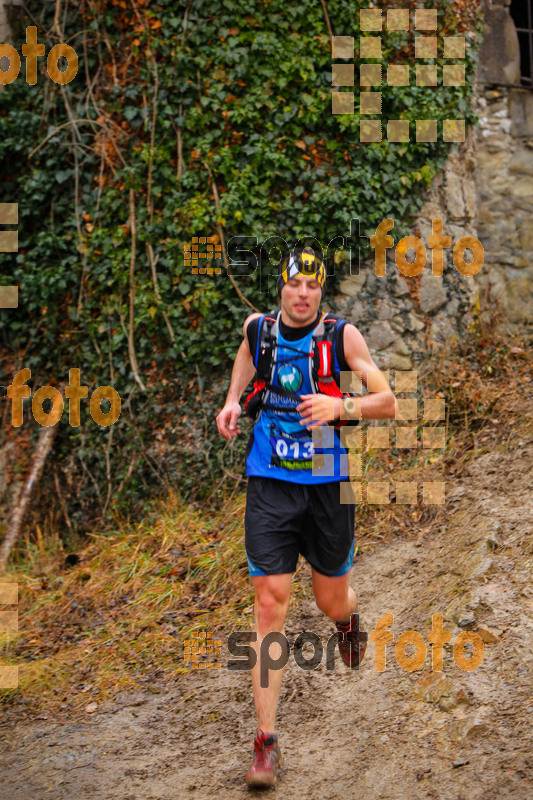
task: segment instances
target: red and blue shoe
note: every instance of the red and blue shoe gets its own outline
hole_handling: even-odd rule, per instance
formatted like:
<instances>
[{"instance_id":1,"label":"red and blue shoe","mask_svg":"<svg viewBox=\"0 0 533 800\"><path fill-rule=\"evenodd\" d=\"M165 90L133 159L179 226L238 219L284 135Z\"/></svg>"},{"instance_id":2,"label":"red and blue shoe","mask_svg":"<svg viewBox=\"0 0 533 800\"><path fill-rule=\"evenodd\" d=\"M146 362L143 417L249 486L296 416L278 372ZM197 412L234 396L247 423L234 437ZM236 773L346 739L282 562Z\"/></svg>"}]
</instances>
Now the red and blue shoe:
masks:
<instances>
[{"instance_id":1,"label":"red and blue shoe","mask_svg":"<svg viewBox=\"0 0 533 800\"><path fill-rule=\"evenodd\" d=\"M252 765L246 774L245 779L250 788L275 786L277 781L276 769L281 765L281 754L276 734L265 734L262 730L258 730L258 733L254 741L254 756Z\"/></svg>"},{"instance_id":2,"label":"red and blue shoe","mask_svg":"<svg viewBox=\"0 0 533 800\"><path fill-rule=\"evenodd\" d=\"M359 615L354 612L347 623L335 622L339 635L338 645L340 654L345 664L352 669L359 669L359 665L364 656L366 650L368 639L368 633L360 630L359 625Z\"/></svg>"}]
</instances>

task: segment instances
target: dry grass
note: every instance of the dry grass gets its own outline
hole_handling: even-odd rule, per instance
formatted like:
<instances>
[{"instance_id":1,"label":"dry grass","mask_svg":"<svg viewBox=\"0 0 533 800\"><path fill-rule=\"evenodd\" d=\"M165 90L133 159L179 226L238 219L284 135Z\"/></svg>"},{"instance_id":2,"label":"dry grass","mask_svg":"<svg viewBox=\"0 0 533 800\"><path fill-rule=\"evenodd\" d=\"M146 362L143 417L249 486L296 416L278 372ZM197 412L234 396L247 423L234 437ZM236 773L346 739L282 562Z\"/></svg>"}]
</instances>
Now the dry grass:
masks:
<instances>
[{"instance_id":1,"label":"dry grass","mask_svg":"<svg viewBox=\"0 0 533 800\"><path fill-rule=\"evenodd\" d=\"M244 497L233 500L215 512L183 506L177 494L156 505L150 519L132 528L104 535L92 534L90 544L67 556L63 551L59 537L45 544L38 532L36 542L26 541L8 578L19 582L20 634L3 635L5 660L20 665L20 686L4 694L7 701L22 695L34 705L43 706L60 701L73 707L85 705L90 694L109 695L121 688L132 686L142 677L151 681L174 677L185 669L181 663L183 639L196 630L230 631L237 624L249 623L252 597L243 541Z\"/></svg>"}]
</instances>

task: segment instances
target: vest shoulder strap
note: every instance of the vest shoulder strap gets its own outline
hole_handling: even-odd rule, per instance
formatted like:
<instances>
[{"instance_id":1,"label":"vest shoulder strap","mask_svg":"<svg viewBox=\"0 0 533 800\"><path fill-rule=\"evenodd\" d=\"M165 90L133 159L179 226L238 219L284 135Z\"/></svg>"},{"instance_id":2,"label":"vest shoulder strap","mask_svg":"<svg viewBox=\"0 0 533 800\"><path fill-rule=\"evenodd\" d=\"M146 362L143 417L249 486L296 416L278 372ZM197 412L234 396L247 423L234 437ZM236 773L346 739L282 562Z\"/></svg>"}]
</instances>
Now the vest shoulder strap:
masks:
<instances>
[{"instance_id":1,"label":"vest shoulder strap","mask_svg":"<svg viewBox=\"0 0 533 800\"><path fill-rule=\"evenodd\" d=\"M271 376L272 362L273 358L274 338L272 334L272 330L276 322L277 315L276 310L263 316L259 321L256 351L256 361L257 379L262 380L269 381Z\"/></svg>"},{"instance_id":2,"label":"vest shoulder strap","mask_svg":"<svg viewBox=\"0 0 533 800\"><path fill-rule=\"evenodd\" d=\"M328 313L319 323L313 335L313 369L315 380L319 378L332 378L337 377L335 344L339 325L346 322L342 317Z\"/></svg>"},{"instance_id":3,"label":"vest shoulder strap","mask_svg":"<svg viewBox=\"0 0 533 800\"><path fill-rule=\"evenodd\" d=\"M346 322L342 317L331 314L323 314L313 332L312 344L313 350L313 372L320 377L332 377L335 367L335 341L339 324ZM274 310L263 316L259 322L256 352L256 362L257 378L261 380L270 381L272 370L274 348L277 342L277 336L279 311Z\"/></svg>"}]
</instances>

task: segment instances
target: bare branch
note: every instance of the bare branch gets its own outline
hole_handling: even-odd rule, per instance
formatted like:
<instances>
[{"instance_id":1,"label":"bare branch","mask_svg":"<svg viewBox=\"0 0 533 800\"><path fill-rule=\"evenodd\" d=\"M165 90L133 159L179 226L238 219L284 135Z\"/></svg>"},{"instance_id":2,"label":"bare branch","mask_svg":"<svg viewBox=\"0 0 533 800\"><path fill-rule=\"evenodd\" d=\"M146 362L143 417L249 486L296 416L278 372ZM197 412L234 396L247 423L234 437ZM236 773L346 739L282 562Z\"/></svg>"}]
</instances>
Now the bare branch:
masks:
<instances>
[{"instance_id":1,"label":"bare branch","mask_svg":"<svg viewBox=\"0 0 533 800\"><path fill-rule=\"evenodd\" d=\"M149 262L151 267L152 275L152 279L158 305L163 305L163 303L159 289L156 268L157 262L160 255L154 256L153 249L150 243L146 242L146 248ZM162 313L172 342L175 342L175 335L170 324L168 317L164 308L160 308Z\"/></svg>"},{"instance_id":2,"label":"bare branch","mask_svg":"<svg viewBox=\"0 0 533 800\"><path fill-rule=\"evenodd\" d=\"M54 469L54 480L56 491L60 504L64 517L71 535L73 535L73 529L71 521L68 512L68 508L61 490L59 479L57 473L57 469Z\"/></svg>"},{"instance_id":3,"label":"bare branch","mask_svg":"<svg viewBox=\"0 0 533 800\"><path fill-rule=\"evenodd\" d=\"M128 350L130 362L135 379L144 392L146 389L139 374L137 362L134 347L134 309L135 287L134 278L136 255L136 225L134 189L131 187L129 196L130 214L130 230L132 242L131 247L130 274L129 278L130 282L129 295L129 319L128 342Z\"/></svg>"},{"instance_id":4,"label":"bare branch","mask_svg":"<svg viewBox=\"0 0 533 800\"><path fill-rule=\"evenodd\" d=\"M325 0L321 0L321 3L323 8L327 26L331 40L333 39L333 32L331 26L329 17Z\"/></svg>"},{"instance_id":5,"label":"bare branch","mask_svg":"<svg viewBox=\"0 0 533 800\"><path fill-rule=\"evenodd\" d=\"M227 256L224 236L222 226L218 219L220 210L218 190L215 181L212 177L208 166L206 165L212 180L212 189L217 212L217 230L221 241L223 258L226 271L238 295L243 302L255 311L260 311L247 299L238 286L233 276L230 271L229 262Z\"/></svg>"}]
</instances>

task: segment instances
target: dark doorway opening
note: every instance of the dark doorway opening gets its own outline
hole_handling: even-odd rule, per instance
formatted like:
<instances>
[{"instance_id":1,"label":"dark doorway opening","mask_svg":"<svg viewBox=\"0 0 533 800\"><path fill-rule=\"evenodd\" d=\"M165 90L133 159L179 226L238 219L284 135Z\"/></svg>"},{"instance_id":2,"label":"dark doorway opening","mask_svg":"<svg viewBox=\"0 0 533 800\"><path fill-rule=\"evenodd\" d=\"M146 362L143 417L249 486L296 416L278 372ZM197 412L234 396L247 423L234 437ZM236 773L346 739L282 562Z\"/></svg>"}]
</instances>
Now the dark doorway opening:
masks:
<instances>
[{"instance_id":1,"label":"dark doorway opening","mask_svg":"<svg viewBox=\"0 0 533 800\"><path fill-rule=\"evenodd\" d=\"M512 0L510 8L510 12L516 28L518 35L520 51L520 63L521 81L525 87L533 88L533 0Z\"/></svg>"}]
</instances>

